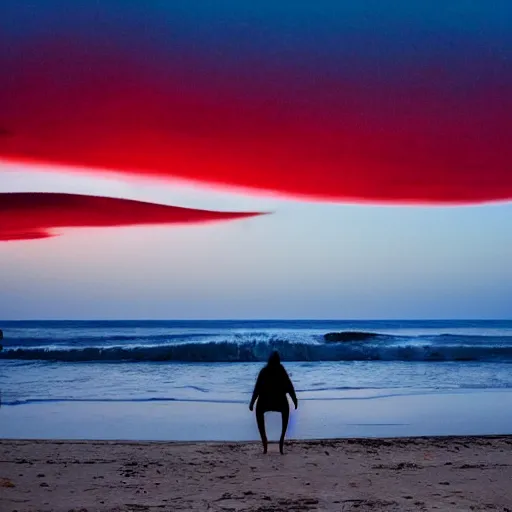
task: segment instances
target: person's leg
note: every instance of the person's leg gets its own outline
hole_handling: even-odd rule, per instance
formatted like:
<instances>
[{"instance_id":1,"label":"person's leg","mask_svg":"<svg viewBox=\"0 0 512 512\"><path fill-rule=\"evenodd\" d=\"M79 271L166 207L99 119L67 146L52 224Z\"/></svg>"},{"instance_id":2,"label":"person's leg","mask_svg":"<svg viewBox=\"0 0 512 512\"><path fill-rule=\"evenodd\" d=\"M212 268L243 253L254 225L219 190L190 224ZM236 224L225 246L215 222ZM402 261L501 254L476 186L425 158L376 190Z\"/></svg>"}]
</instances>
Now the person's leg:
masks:
<instances>
[{"instance_id":1,"label":"person's leg","mask_svg":"<svg viewBox=\"0 0 512 512\"><path fill-rule=\"evenodd\" d=\"M282 417L282 431L280 439L279 444L280 453L283 454L284 442L286 432L288 424L289 416L289 407L287 403L287 406L282 408L284 409L281 411Z\"/></svg>"},{"instance_id":2,"label":"person's leg","mask_svg":"<svg viewBox=\"0 0 512 512\"><path fill-rule=\"evenodd\" d=\"M268 441L267 440L265 426L264 416L265 410L262 409L257 407L256 410L256 416L257 424L260 436L262 441L263 447L263 453L266 454L267 452Z\"/></svg>"}]
</instances>

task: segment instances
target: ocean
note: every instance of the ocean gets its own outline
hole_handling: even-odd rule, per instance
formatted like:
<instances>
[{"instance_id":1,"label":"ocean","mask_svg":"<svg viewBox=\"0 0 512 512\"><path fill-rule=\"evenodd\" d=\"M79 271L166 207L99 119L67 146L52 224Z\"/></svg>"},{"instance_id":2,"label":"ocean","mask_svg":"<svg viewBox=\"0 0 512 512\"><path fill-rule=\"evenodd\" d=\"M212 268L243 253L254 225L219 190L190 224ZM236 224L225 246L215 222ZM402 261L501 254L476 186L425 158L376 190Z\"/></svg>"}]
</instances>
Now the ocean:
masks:
<instances>
[{"instance_id":1,"label":"ocean","mask_svg":"<svg viewBox=\"0 0 512 512\"><path fill-rule=\"evenodd\" d=\"M290 434L302 437L316 437L352 435L395 435L435 432L459 433L470 425L476 433L512 433L512 416L502 409L512 409L512 321L261 321L0 321L4 334L0 356L0 437L136 438L159 439L257 439L257 432L247 421L254 421L247 410L255 378L272 350L278 350L295 386L300 408L290 422ZM325 333L349 331L373 334L364 341L325 342Z\"/></svg>"}]
</instances>

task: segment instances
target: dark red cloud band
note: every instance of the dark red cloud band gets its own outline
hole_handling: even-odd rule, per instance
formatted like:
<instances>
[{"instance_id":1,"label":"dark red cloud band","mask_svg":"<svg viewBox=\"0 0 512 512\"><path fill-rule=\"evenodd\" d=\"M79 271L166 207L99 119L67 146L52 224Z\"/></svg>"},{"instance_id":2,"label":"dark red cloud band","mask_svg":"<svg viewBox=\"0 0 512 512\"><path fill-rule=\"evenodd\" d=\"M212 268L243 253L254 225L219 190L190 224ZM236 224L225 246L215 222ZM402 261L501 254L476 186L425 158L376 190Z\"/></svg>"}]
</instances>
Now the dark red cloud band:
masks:
<instances>
[{"instance_id":1,"label":"dark red cloud band","mask_svg":"<svg viewBox=\"0 0 512 512\"><path fill-rule=\"evenodd\" d=\"M345 201L370 201L388 203L467 203L512 199L512 96L506 84L500 85L484 79L463 90L437 88L435 79L409 84L365 83L325 79L282 90L265 82L259 92L246 85L228 81L205 85L201 72L184 78L159 68L149 69L135 61L125 62L99 54L90 56L56 46L8 64L1 93L0 132L0 156L11 161L60 164L88 169L93 173L115 172L154 178L183 178L206 183L278 192L286 195Z\"/></svg>"},{"instance_id":2,"label":"dark red cloud band","mask_svg":"<svg viewBox=\"0 0 512 512\"><path fill-rule=\"evenodd\" d=\"M182 0L163 2L74 1L72 10L64 0L38 2L0 1L0 158L16 161L57 164L103 173L110 171L155 178L177 178L324 200L394 203L453 204L512 199L512 34L506 22L511 16L510 2L459 2L441 7L428 1L397 2L391 10L381 2L337 1L291 3L278 0L250 4L233 0L199 3Z\"/></svg>"},{"instance_id":3,"label":"dark red cloud band","mask_svg":"<svg viewBox=\"0 0 512 512\"><path fill-rule=\"evenodd\" d=\"M59 193L0 193L0 241L39 239L55 236L52 230L60 228L128 226L143 225L188 224L232 220L261 215L261 213L239 212L223 212L184 208L123 199Z\"/></svg>"}]
</instances>

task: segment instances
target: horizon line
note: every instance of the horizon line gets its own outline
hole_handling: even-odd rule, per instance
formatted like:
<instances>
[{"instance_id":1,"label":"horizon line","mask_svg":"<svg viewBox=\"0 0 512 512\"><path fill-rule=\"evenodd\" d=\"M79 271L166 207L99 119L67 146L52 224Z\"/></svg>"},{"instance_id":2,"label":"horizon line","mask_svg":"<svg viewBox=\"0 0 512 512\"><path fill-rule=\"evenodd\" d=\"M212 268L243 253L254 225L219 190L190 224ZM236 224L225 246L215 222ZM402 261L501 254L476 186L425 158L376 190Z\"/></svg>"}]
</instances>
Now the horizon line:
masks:
<instances>
[{"instance_id":1,"label":"horizon line","mask_svg":"<svg viewBox=\"0 0 512 512\"><path fill-rule=\"evenodd\" d=\"M77 319L71 318L50 318L40 319L34 318L0 319L0 323L17 322L295 322L390 322L445 322L449 321L464 322L469 322L512 321L512 318L447 318L347 318L343 319L339 318L102 318Z\"/></svg>"}]
</instances>

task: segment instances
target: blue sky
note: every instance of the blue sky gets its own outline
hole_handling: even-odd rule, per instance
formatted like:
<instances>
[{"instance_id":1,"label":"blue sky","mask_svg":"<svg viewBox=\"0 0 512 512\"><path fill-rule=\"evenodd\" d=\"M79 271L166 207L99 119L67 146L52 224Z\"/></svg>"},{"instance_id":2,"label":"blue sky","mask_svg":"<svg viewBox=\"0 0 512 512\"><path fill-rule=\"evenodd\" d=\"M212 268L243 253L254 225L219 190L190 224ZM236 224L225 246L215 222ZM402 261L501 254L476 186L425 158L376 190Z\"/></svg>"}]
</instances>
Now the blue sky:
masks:
<instances>
[{"instance_id":1,"label":"blue sky","mask_svg":"<svg viewBox=\"0 0 512 512\"><path fill-rule=\"evenodd\" d=\"M372 121L378 148L382 134L393 140L390 169L402 161L401 153L411 153L403 165L419 188L436 190L462 182L490 184L506 195L501 183L510 176L508 132L511 104L507 86L512 80L510 1L456 0L439 6L427 1L395 1L393 10L379 0L344 1L265 1L254 5L233 0L172 1L105 0L99 4L85 0L44 2L0 0L0 60L25 78L23 53L38 65L50 54L59 63L72 50L67 43L84 37L86 49L122 48L134 61L163 70L158 82L168 94L166 76L178 89L163 119L169 131L193 140L191 154L222 127L224 112L232 113L233 91L240 93L250 113L269 103L279 107L262 118L261 134L248 122L234 146L243 156L243 165L230 165L237 172L226 182L247 184L251 169L279 178L265 167L270 163L292 176L290 193L301 176L320 176L324 170L321 157L330 154L348 177L358 177L366 189L383 188L355 170L382 164L381 153L351 146L351 141L366 140L365 123ZM194 318L337 318L341 319L512 318L512 203L458 207L421 207L323 203L174 182L147 181L121 176L52 171L36 172L32 167L0 162L0 192L29 191L68 192L136 199L180 206L222 210L273 211L272 215L227 223L177 227L69 230L64 236L46 240L0 243L0 319ZM41 139L40 127L54 126L57 144L68 134L66 102L50 102L44 91L33 105L13 86L15 73L4 74L0 127L27 138L29 151L45 151L51 138ZM283 140L267 133L270 119L312 124L321 134L331 119L331 138L313 138L311 153L301 153L300 142L280 150ZM351 119L356 131L346 146L363 157L360 167L345 167L338 160L339 134ZM58 96L69 88L72 73L52 74L49 91ZM151 87L141 99L133 118L125 118L139 127L153 95ZM188 89L197 92L197 111L175 113ZM215 119L201 117L203 96L210 91L212 106L223 107ZM231 157L229 136L238 135L238 125L227 123L220 157ZM339 98L339 86L350 86L366 94ZM485 178L471 181L471 168L486 170ZM304 174L302 154L318 165ZM96 122L87 140L103 140ZM294 166L274 159L282 154L294 156ZM80 93L83 104L86 118L93 103ZM425 142L422 156L408 142ZM52 55L55 41L62 43L63 53ZM80 115L68 128L84 127ZM132 148L120 137L123 156ZM26 90L40 92L30 77ZM312 116L305 116L301 106L311 105ZM71 141L81 140L78 131L68 133ZM388 96L378 94L381 85L388 86ZM411 86L408 97L397 85ZM153 145L139 153L153 156ZM167 155L168 139L164 139L162 154ZM230 166L213 160L222 171ZM89 157L90 148L83 146L83 156ZM293 96L300 108L291 109Z\"/></svg>"},{"instance_id":2,"label":"blue sky","mask_svg":"<svg viewBox=\"0 0 512 512\"><path fill-rule=\"evenodd\" d=\"M0 244L0 317L4 319L257 318L338 318L343 319L404 318L511 318L512 290L512 203L465 207L403 207L333 204L286 200L268 195L253 195L186 184L136 180L112 177L108 179L57 172L35 172L30 167L0 163L0 191L46 191L85 193L137 199L182 206L226 210L272 210L273 215L228 223L181 227L84 229L66 231L64 236L46 240Z\"/></svg>"}]
</instances>

